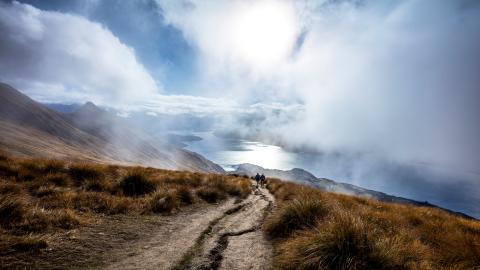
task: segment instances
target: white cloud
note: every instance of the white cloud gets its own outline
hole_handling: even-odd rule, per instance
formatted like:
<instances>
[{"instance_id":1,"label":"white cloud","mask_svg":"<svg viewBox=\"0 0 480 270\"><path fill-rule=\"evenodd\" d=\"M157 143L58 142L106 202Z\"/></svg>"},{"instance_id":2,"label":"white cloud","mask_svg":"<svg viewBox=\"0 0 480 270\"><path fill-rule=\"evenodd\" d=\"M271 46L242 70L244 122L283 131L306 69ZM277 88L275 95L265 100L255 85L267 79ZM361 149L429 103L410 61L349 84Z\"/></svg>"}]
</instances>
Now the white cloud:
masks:
<instances>
[{"instance_id":1,"label":"white cloud","mask_svg":"<svg viewBox=\"0 0 480 270\"><path fill-rule=\"evenodd\" d=\"M10 4L0 4L0 27L2 34L0 41L0 80L11 84L23 90L28 94L40 100L59 101L83 101L90 100L100 104L123 104L145 99L152 95L156 95L161 88L137 59L133 49L125 45L107 29L101 25L79 16L49 11L43 11L29 5L14 2Z\"/></svg>"},{"instance_id":2,"label":"white cloud","mask_svg":"<svg viewBox=\"0 0 480 270\"><path fill-rule=\"evenodd\" d=\"M478 49L480 45L480 5L474 1L364 1L360 4L356 1L262 1L159 1L169 23L182 30L187 38L201 53L199 64L206 70L202 83L206 89L219 89L218 93L242 101L283 101L296 99L305 104L304 117L283 125L274 125L268 130L292 144L307 145L320 149L371 152L406 162L424 161L474 171L480 162L478 139L480 135L479 114L480 86ZM272 43L261 38L249 42L258 42L257 47L270 46L272 51L284 51L303 31L305 40L289 55L282 53L267 65L243 58L242 47L231 43L241 34L235 26L242 14L255 14L255 9L262 9L262 5L269 5L275 13L264 12L266 21L280 14L290 26L286 27L287 39L278 38ZM256 36L255 29L244 38ZM272 32L276 31L275 26L270 26ZM267 24L258 23L260 28ZM293 133L288 130L300 130Z\"/></svg>"}]
</instances>

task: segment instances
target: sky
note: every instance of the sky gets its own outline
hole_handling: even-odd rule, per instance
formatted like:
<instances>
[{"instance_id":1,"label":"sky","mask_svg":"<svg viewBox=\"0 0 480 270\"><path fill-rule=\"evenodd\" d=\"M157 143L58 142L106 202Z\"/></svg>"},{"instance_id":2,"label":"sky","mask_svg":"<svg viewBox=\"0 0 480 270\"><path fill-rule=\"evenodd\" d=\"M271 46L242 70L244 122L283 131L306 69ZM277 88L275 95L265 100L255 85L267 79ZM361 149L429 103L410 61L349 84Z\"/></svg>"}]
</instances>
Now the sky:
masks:
<instances>
[{"instance_id":1,"label":"sky","mask_svg":"<svg viewBox=\"0 0 480 270\"><path fill-rule=\"evenodd\" d=\"M215 116L218 130L281 145L291 149L306 149L323 152L373 156L384 163L410 164L433 167L446 171L466 173L470 177L439 177L431 182L466 183L474 186L474 194L480 194L480 120L480 2L475 0L301 0L297 1L267 0L252 1L148 0L127 1L113 0L48 0L4 1L0 5L0 80L11 84L38 100L46 102L69 103L92 101L97 104L116 108L125 112L144 112L150 114L185 114ZM367 161L363 160L360 167L364 168Z\"/></svg>"}]
</instances>

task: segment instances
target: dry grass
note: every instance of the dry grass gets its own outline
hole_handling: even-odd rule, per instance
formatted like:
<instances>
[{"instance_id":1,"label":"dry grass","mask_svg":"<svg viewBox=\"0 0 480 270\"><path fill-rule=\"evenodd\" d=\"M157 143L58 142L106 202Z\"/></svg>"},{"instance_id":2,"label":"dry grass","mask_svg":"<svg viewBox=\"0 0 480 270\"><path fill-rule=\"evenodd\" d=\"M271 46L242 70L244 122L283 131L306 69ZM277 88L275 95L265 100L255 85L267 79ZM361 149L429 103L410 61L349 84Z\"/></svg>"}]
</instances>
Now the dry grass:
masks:
<instances>
[{"instance_id":1,"label":"dry grass","mask_svg":"<svg viewBox=\"0 0 480 270\"><path fill-rule=\"evenodd\" d=\"M273 239L275 248L275 267L281 269L480 269L480 222L458 217L434 208L384 203L352 196L341 195L324 192L308 187L275 180L269 180L269 188L278 201L279 207L266 220L264 230Z\"/></svg>"},{"instance_id":2,"label":"dry grass","mask_svg":"<svg viewBox=\"0 0 480 270\"><path fill-rule=\"evenodd\" d=\"M17 252L31 252L48 247L49 236L61 231L69 230L115 214L142 215L150 215L158 213L169 214L181 210L183 206L204 202L218 202L230 196L245 197L251 192L249 180L241 178L221 175L164 170L149 168L81 163L71 163L48 159L16 159L0 154L0 255L5 254L12 256Z\"/></svg>"}]
</instances>

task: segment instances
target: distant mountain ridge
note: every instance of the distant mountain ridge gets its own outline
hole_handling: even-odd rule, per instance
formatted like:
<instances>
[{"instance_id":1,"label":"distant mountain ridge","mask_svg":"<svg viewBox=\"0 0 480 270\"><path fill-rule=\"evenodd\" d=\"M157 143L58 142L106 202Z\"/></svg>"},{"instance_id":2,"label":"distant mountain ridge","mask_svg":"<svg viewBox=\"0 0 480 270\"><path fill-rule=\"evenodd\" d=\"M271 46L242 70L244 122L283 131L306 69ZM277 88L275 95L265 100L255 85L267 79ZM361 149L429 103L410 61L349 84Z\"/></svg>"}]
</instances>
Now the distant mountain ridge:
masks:
<instances>
[{"instance_id":1,"label":"distant mountain ridge","mask_svg":"<svg viewBox=\"0 0 480 270\"><path fill-rule=\"evenodd\" d=\"M348 195L352 195L375 199L386 202L409 204L439 208L456 215L459 215L469 219L476 219L463 213L450 210L428 203L391 195L381 192L367 189L350 184L338 182L324 178L318 178L311 173L301 168L295 168L288 170L266 169L260 166L252 164L245 163L231 166L236 170L228 173L235 174L252 176L258 173L263 174L268 177L275 178L311 186L325 191Z\"/></svg>"},{"instance_id":2,"label":"distant mountain ridge","mask_svg":"<svg viewBox=\"0 0 480 270\"><path fill-rule=\"evenodd\" d=\"M160 142L138 132L135 128L123 122L121 118L99 108L92 103L85 104L72 113L66 114L55 111L33 100L7 84L0 83L0 149L5 152L21 156L36 156L51 157L74 160L81 160L149 166L168 169L176 169L208 172L225 173L221 167L196 153L181 149L165 142Z\"/></svg>"}]
</instances>

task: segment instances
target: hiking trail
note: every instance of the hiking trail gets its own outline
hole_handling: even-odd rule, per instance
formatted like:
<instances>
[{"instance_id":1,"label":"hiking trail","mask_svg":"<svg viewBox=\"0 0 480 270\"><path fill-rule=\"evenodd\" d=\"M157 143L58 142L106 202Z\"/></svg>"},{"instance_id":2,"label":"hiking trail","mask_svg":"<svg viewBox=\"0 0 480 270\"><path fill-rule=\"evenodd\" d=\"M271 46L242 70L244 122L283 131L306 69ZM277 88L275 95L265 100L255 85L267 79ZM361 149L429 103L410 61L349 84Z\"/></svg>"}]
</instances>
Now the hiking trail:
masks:
<instances>
[{"instance_id":1,"label":"hiking trail","mask_svg":"<svg viewBox=\"0 0 480 270\"><path fill-rule=\"evenodd\" d=\"M167 217L168 221L155 232L146 240L137 243L125 250L123 256L115 256L121 259L108 264L107 269L173 269L177 270L186 269L269 269L271 265L272 249L271 244L266 240L261 228L264 218L271 210L274 205L274 198L266 188L258 189L253 187L254 192L242 201L230 199L218 205L212 206L190 213L186 212Z\"/></svg>"}]
</instances>

